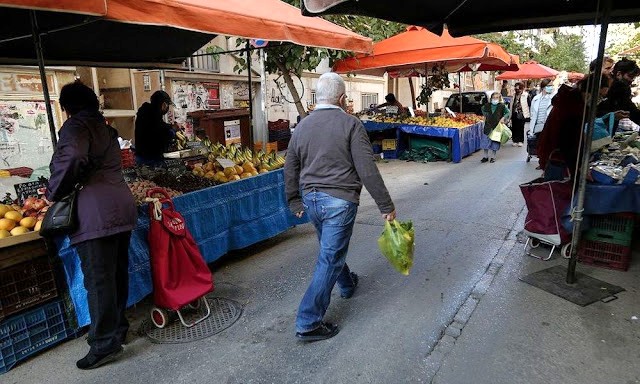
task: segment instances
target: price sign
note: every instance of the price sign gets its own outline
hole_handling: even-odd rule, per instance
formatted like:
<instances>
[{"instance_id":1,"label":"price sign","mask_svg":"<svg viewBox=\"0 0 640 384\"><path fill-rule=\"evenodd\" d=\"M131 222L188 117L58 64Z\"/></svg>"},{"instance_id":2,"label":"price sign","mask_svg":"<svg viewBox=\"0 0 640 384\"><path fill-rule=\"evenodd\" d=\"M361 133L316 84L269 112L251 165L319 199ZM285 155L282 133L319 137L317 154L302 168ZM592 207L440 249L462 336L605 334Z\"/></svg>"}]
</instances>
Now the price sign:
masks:
<instances>
[{"instance_id":1,"label":"price sign","mask_svg":"<svg viewBox=\"0 0 640 384\"><path fill-rule=\"evenodd\" d=\"M122 171L125 181L125 182L130 183L136 181L138 178L138 174L136 168L129 168L127 169L123 169L123 171Z\"/></svg>"},{"instance_id":2,"label":"price sign","mask_svg":"<svg viewBox=\"0 0 640 384\"><path fill-rule=\"evenodd\" d=\"M27 197L39 197L43 196L46 192L46 188L47 186L46 181L31 181L33 182L22 183L13 185L15 190L17 198L21 205Z\"/></svg>"},{"instance_id":3,"label":"price sign","mask_svg":"<svg viewBox=\"0 0 640 384\"><path fill-rule=\"evenodd\" d=\"M177 175L184 173L186 171L186 167L183 161L178 159L165 159L164 162L168 172Z\"/></svg>"},{"instance_id":4,"label":"price sign","mask_svg":"<svg viewBox=\"0 0 640 384\"><path fill-rule=\"evenodd\" d=\"M225 158L216 158L216 161L224 168L233 167L236 165L235 162Z\"/></svg>"}]
</instances>

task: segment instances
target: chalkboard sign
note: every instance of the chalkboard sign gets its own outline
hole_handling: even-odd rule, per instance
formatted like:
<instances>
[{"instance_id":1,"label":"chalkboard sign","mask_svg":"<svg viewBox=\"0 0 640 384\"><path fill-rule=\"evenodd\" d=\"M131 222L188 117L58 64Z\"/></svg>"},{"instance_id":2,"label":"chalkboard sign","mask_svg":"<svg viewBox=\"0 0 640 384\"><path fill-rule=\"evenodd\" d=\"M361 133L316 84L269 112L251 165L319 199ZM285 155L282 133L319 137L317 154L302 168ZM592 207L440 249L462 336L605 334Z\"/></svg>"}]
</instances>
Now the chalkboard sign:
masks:
<instances>
[{"instance_id":1,"label":"chalkboard sign","mask_svg":"<svg viewBox=\"0 0 640 384\"><path fill-rule=\"evenodd\" d=\"M130 168L126 169L123 169L122 171L125 181L125 182L129 183L134 182L138 179L138 174L136 168Z\"/></svg>"},{"instance_id":2,"label":"chalkboard sign","mask_svg":"<svg viewBox=\"0 0 640 384\"><path fill-rule=\"evenodd\" d=\"M46 193L46 189L47 185L45 180L38 180L40 181L35 181L17 184L14 185L14 190L15 188L17 198L19 203L22 204L26 198L31 197L41 197Z\"/></svg>"},{"instance_id":3,"label":"chalkboard sign","mask_svg":"<svg viewBox=\"0 0 640 384\"><path fill-rule=\"evenodd\" d=\"M175 175L178 175L183 173L186 172L186 167L183 161L179 159L165 159L164 161L167 171Z\"/></svg>"}]
</instances>

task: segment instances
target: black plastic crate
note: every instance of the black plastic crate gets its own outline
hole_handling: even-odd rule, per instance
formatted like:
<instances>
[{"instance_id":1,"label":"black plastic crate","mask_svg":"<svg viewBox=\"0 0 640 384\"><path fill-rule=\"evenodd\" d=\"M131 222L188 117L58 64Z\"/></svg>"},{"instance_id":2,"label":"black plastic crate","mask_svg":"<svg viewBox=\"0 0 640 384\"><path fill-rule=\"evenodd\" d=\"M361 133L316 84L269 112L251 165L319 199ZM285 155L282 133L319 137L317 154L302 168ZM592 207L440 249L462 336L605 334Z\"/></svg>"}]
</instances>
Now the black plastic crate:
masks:
<instances>
[{"instance_id":1,"label":"black plastic crate","mask_svg":"<svg viewBox=\"0 0 640 384\"><path fill-rule=\"evenodd\" d=\"M0 270L0 320L6 317L37 305L57 297L58 294L53 265L46 256Z\"/></svg>"}]
</instances>

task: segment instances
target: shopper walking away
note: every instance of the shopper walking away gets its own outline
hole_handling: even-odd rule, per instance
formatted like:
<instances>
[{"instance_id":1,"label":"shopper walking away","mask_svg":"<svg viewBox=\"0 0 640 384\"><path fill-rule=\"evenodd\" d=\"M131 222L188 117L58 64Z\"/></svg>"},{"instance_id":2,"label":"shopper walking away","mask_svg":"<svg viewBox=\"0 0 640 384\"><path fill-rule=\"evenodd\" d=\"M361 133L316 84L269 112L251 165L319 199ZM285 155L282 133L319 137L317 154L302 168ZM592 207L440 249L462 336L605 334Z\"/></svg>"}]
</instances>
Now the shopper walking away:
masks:
<instances>
[{"instance_id":1,"label":"shopper walking away","mask_svg":"<svg viewBox=\"0 0 640 384\"><path fill-rule=\"evenodd\" d=\"M528 94L521 82L516 83L514 88L515 92L511 110L511 117L512 125L511 129L513 134L512 139L513 145L521 147L523 146L525 133L525 123L529 120L530 116L529 106L527 102Z\"/></svg>"},{"instance_id":2,"label":"shopper walking away","mask_svg":"<svg viewBox=\"0 0 640 384\"><path fill-rule=\"evenodd\" d=\"M289 144L285 166L286 195L291 211L300 218L305 211L316 229L320 245L320 249L312 280L300 304L296 321L296 337L304 341L316 341L330 338L338 334L338 326L322 321L330 302L331 292L336 282L340 290L341 297L347 299L353 295L358 283L358 275L351 272L346 263L346 257L358 207L360 194L363 184L374 199L384 219L390 221L395 219L395 208L375 163L371 146L366 132L360 120L344 112L346 105L345 83L339 75L331 72L321 75L317 85L317 104L315 110L298 124Z\"/></svg>"},{"instance_id":3,"label":"shopper walking away","mask_svg":"<svg viewBox=\"0 0 640 384\"><path fill-rule=\"evenodd\" d=\"M509 96L508 89L508 82L507 80L503 80L502 82L501 91L501 93L500 91L502 97L505 97Z\"/></svg>"},{"instance_id":4,"label":"shopper walking away","mask_svg":"<svg viewBox=\"0 0 640 384\"><path fill-rule=\"evenodd\" d=\"M543 79L540 84L540 89L537 95L532 100L530 111L530 122L529 126L532 134L537 135L543 131L546 121L552 109L552 100L554 92L554 88L549 79Z\"/></svg>"},{"instance_id":5,"label":"shopper walking away","mask_svg":"<svg viewBox=\"0 0 640 384\"><path fill-rule=\"evenodd\" d=\"M138 110L135 122L135 148L136 162L138 165L159 166L163 163L163 155L169 148L175 139L176 133L176 128L164 121L162 117L169 112L170 106L174 105L169 95L163 91L157 91L152 94L149 102L145 102Z\"/></svg>"},{"instance_id":6,"label":"shopper walking away","mask_svg":"<svg viewBox=\"0 0 640 384\"><path fill-rule=\"evenodd\" d=\"M68 118L59 131L59 139L50 164L51 175L46 198L55 202L71 193L78 183L83 187L77 194L78 229L70 235L71 245L75 246L79 255L87 293L91 322L88 335L89 353L77 362L77 367L81 369L95 368L111 361L120 354L129 326L124 314L128 295L128 251L131 232L136 224L136 207L134 199L122 175L120 150L117 131L106 124L105 118L100 114L98 98L92 90L80 82L66 84L61 90L59 101Z\"/></svg>"},{"instance_id":7,"label":"shopper walking away","mask_svg":"<svg viewBox=\"0 0 640 384\"><path fill-rule=\"evenodd\" d=\"M508 119L510 114L509 109L505 104L499 92L494 92L491 96L490 103L485 104L482 108L482 113L485 118L484 127L484 132L481 145L484 151L484 156L481 160L482 163L489 162L494 163L496 160L496 155L501 146L500 142L494 141L488 138L492 131L496 128L498 124L503 123Z\"/></svg>"}]
</instances>

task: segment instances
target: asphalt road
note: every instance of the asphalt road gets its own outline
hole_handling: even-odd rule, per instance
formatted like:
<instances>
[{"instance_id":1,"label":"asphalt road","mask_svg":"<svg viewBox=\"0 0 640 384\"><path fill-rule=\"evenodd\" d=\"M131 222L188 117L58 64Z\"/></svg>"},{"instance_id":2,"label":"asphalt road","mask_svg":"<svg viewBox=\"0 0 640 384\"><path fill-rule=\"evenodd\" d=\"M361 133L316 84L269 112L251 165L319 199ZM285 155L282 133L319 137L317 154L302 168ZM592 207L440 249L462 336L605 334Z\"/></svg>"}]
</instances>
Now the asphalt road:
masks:
<instances>
[{"instance_id":1,"label":"asphalt road","mask_svg":"<svg viewBox=\"0 0 640 384\"><path fill-rule=\"evenodd\" d=\"M425 359L511 232L525 206L517 185L538 176L534 163L525 163L525 148L503 147L495 164L480 164L481 152L459 163L409 163L397 160L379 165L397 208L400 220L412 219L416 228L415 261L410 276L405 277L393 270L377 248L377 239L382 230L383 221L370 196L363 194L348 258L351 269L360 275L360 284L353 298L344 301L335 290L326 318L342 327L339 335L330 340L307 344L298 342L294 337L294 321L297 307L310 279L318 248L316 235L311 225L299 226L273 239L233 255L215 266L216 295L236 300L244 304L244 313L238 322L218 335L196 342L180 345L154 344L139 336L129 344L122 359L101 369L85 372L75 369L75 361L87 352L83 338L67 342L17 367L0 378L3 384L48 383L313 383L418 383L428 381ZM142 304L130 312L136 321L146 314L147 305Z\"/></svg>"}]
</instances>

